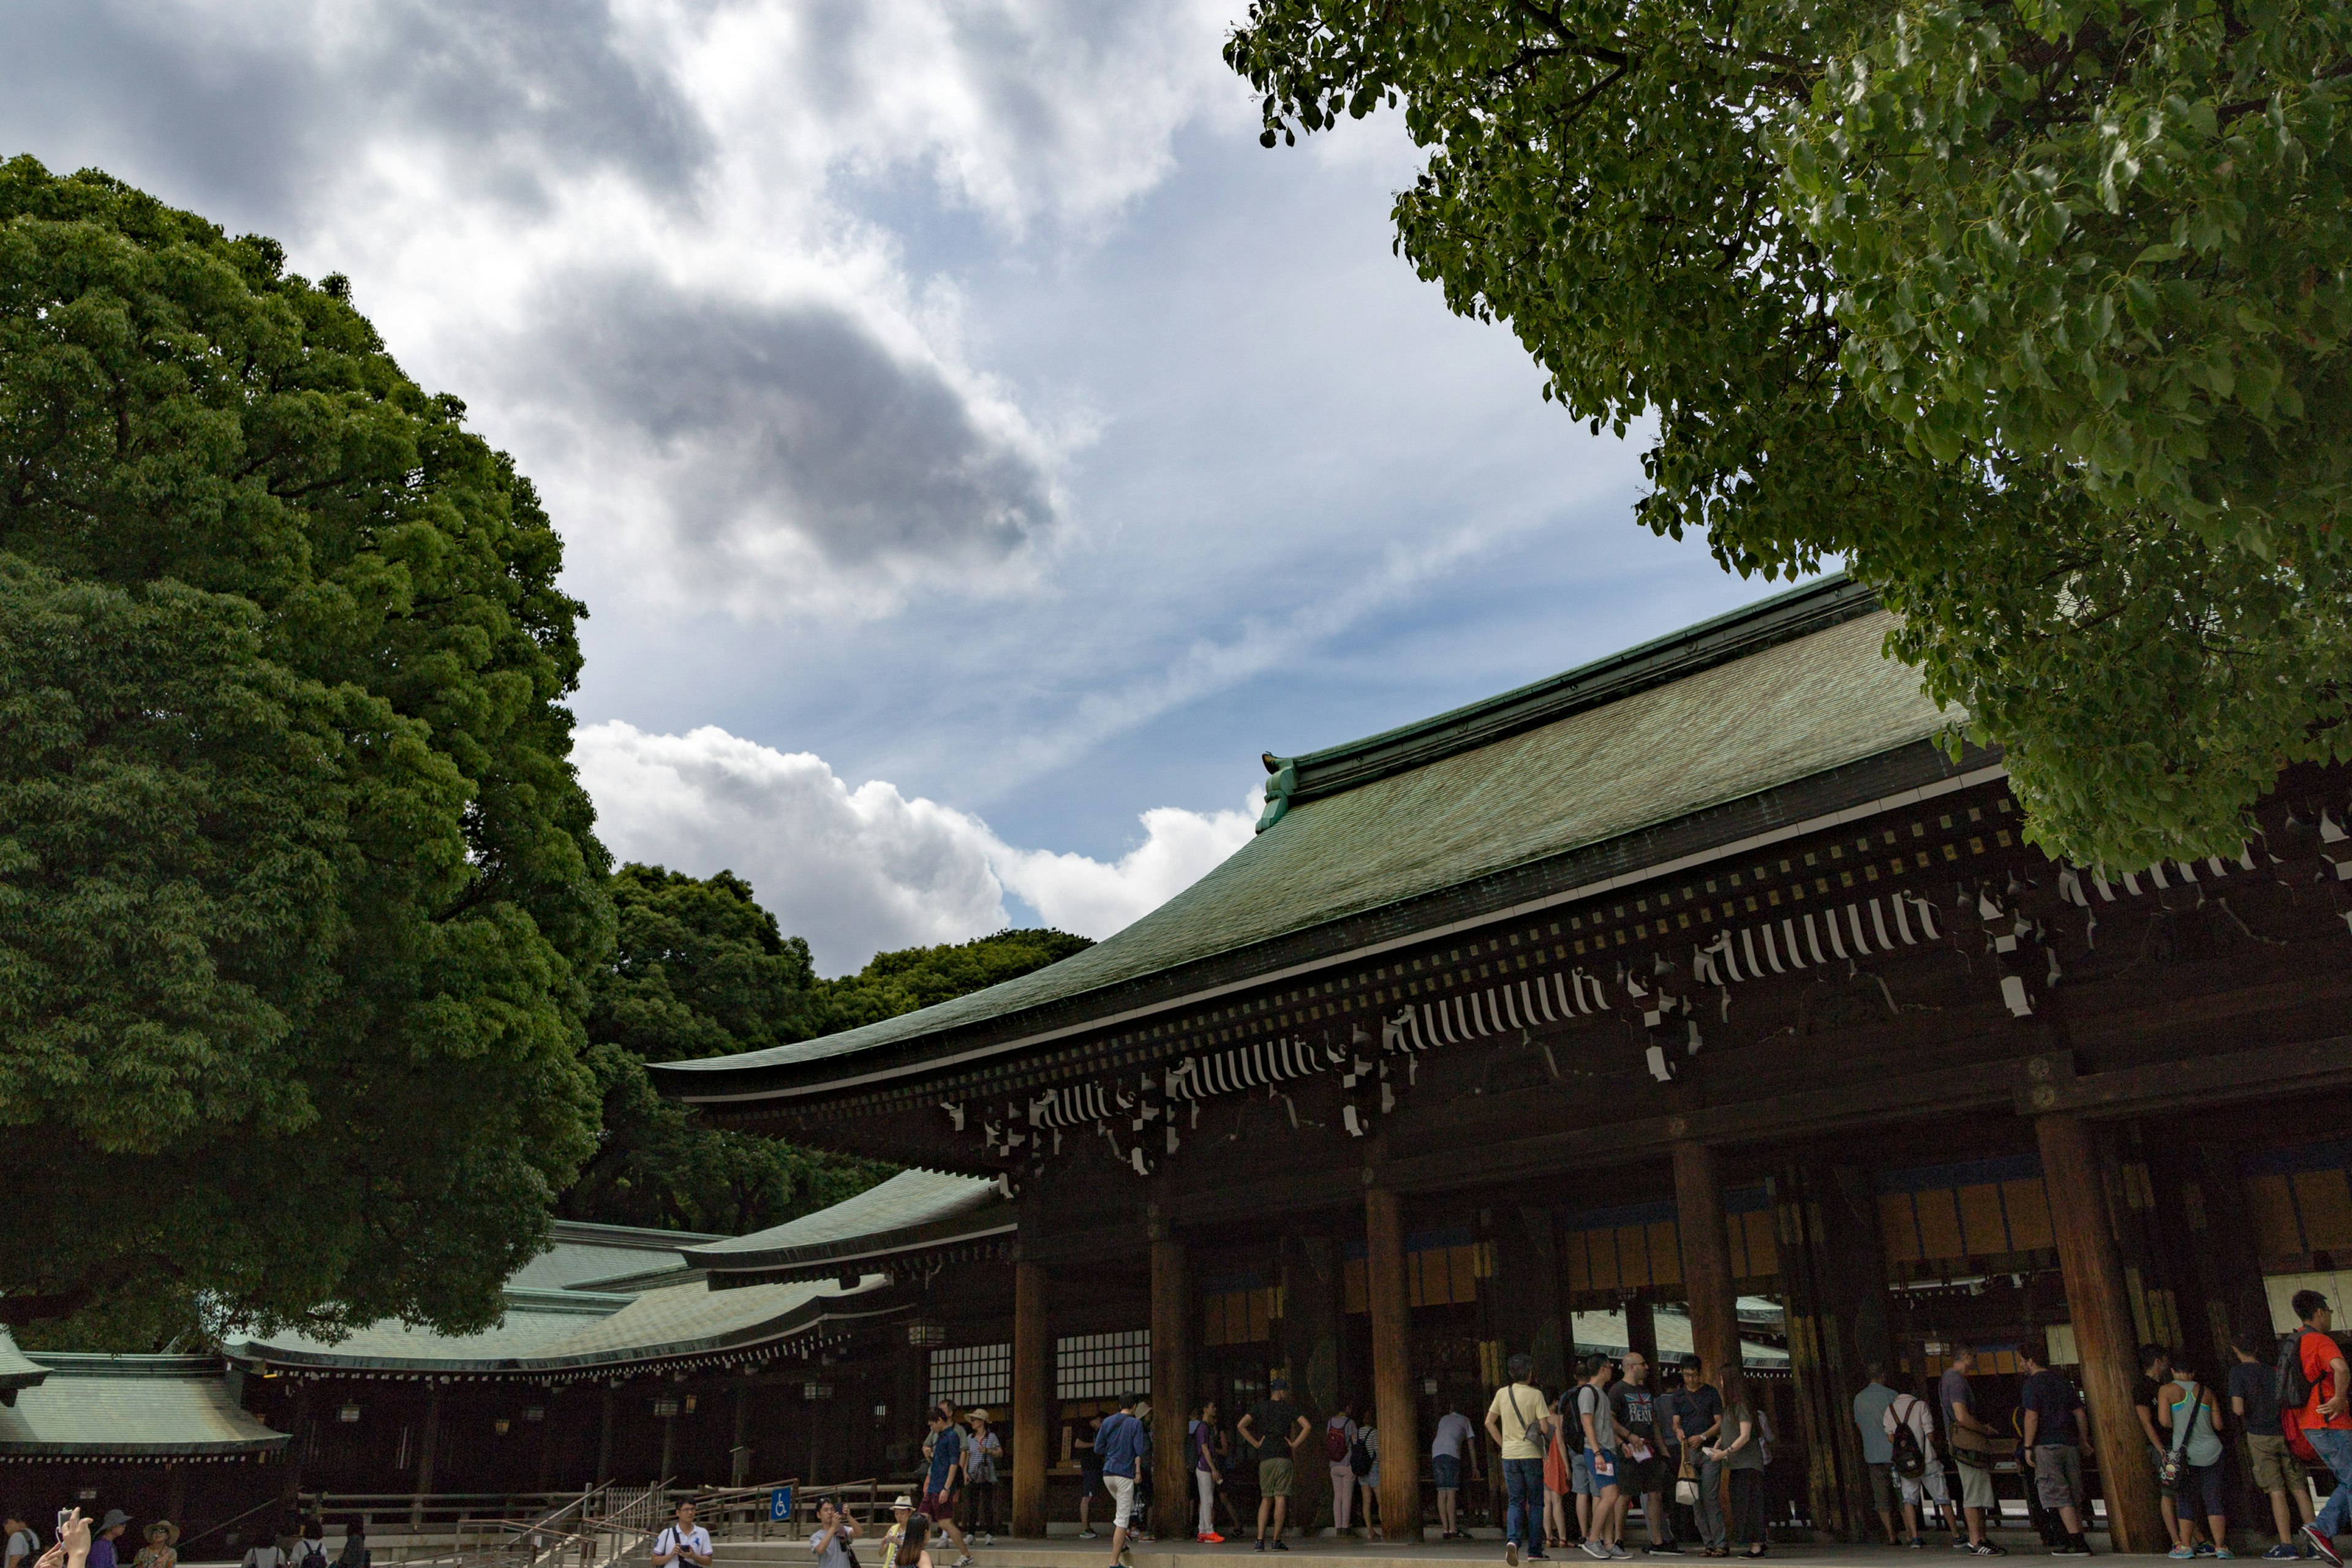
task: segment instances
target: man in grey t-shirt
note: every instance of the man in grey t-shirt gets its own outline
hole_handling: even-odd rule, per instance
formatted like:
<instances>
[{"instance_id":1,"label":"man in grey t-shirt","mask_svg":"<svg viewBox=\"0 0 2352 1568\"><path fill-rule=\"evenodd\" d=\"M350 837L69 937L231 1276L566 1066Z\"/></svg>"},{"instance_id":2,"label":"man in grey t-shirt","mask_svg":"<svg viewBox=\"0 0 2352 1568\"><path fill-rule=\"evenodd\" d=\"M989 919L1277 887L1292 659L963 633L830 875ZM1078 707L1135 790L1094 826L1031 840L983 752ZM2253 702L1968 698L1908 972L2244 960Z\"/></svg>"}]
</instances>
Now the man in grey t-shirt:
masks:
<instances>
[{"instance_id":1,"label":"man in grey t-shirt","mask_svg":"<svg viewBox=\"0 0 2352 1568\"><path fill-rule=\"evenodd\" d=\"M1877 1511L1890 1546L1897 1544L1894 1520L1893 1444L1884 1426L1884 1416L1898 1396L1884 1381L1884 1364L1873 1361L1867 1367L1867 1384L1852 1400L1852 1415L1859 1430L1874 1508Z\"/></svg>"},{"instance_id":2,"label":"man in grey t-shirt","mask_svg":"<svg viewBox=\"0 0 2352 1568\"><path fill-rule=\"evenodd\" d=\"M2005 1550L1985 1539L1987 1515L1997 1508L1989 1456L1980 1450L1996 1434L1992 1427L1979 1417L1968 1380L1976 1360L1973 1349L1963 1346L1954 1351L1951 1363L1939 1381L1938 1394L1945 1419L1948 1440L1961 1480L1962 1505L1969 1537L1968 1550L1976 1555L2005 1555Z\"/></svg>"}]
</instances>

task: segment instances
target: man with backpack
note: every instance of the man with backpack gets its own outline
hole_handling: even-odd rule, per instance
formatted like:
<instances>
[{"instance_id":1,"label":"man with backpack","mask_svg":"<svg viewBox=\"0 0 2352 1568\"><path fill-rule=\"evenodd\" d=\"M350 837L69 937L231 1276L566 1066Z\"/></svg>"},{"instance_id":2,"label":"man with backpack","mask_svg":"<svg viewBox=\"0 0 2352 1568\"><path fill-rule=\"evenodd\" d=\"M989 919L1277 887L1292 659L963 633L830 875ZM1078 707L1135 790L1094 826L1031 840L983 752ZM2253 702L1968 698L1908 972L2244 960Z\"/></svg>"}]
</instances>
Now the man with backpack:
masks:
<instances>
[{"instance_id":1,"label":"man with backpack","mask_svg":"<svg viewBox=\"0 0 2352 1568\"><path fill-rule=\"evenodd\" d=\"M2332 1312L2324 1297L2315 1290L2297 1291L2290 1302L2301 1326L2289 1342L2280 1363L2280 1403L2291 1446L2297 1431L2310 1449L2334 1474L2336 1485L2314 1522L2305 1527L2305 1538L2332 1568L2341 1568L2342 1559L2333 1542L2352 1515L2352 1368L2348 1370L2344 1351L2332 1336Z\"/></svg>"},{"instance_id":2,"label":"man with backpack","mask_svg":"<svg viewBox=\"0 0 2352 1568\"><path fill-rule=\"evenodd\" d=\"M1885 1382L1883 1363L1873 1361L1866 1365L1866 1383L1852 1401L1852 1416L1859 1431L1873 1506L1880 1520L1888 1546L1898 1545L1894 1521L1894 1425L1886 1421L1887 1412L1899 1397Z\"/></svg>"},{"instance_id":3,"label":"man with backpack","mask_svg":"<svg viewBox=\"0 0 2352 1568\"><path fill-rule=\"evenodd\" d=\"M2028 1370L2020 1393L2023 1422L2020 1454L2032 1473L2032 1484L2042 1508L2056 1512L2064 1529L2064 1542L2053 1548L2053 1555L2090 1556L2083 1523L2088 1506L2082 1461L2092 1451L2084 1396L2067 1376L2043 1364L2042 1346L2029 1342L2017 1353Z\"/></svg>"},{"instance_id":4,"label":"man with backpack","mask_svg":"<svg viewBox=\"0 0 2352 1568\"><path fill-rule=\"evenodd\" d=\"M2226 1389L2231 1412L2236 1419L2247 1447L2250 1479L2255 1489L2268 1496L2277 1542L2263 1552L2264 1559L2275 1561L2296 1560L2300 1555L2294 1545L2298 1509L2302 1524L2309 1524L2315 1516L2301 1465L2290 1450L2282 1427L2276 1371L2263 1360L2275 1349L2272 1335L2262 1331L2242 1331L2232 1337L2231 1346L2236 1363L2227 1375Z\"/></svg>"},{"instance_id":5,"label":"man with backpack","mask_svg":"<svg viewBox=\"0 0 2352 1568\"><path fill-rule=\"evenodd\" d=\"M1500 1457L1507 1498L1505 1561L1516 1568L1524 1554L1530 1560L1544 1560L1540 1538L1543 1491L1542 1465L1549 1433L1549 1406L1541 1389L1535 1384L1532 1355L1517 1352L1509 1357L1506 1367L1510 1382L1497 1391L1486 1415L1486 1428Z\"/></svg>"},{"instance_id":6,"label":"man with backpack","mask_svg":"<svg viewBox=\"0 0 2352 1568\"><path fill-rule=\"evenodd\" d=\"M1936 1447L1932 1417L1927 1402L1906 1393L1896 1395L1881 1416L1882 1431L1891 1454L1890 1468L1900 1491L1910 1549L1925 1549L1922 1500L1933 1505L1956 1547L1962 1540L1959 1521L1951 1499L1944 1469Z\"/></svg>"}]
</instances>

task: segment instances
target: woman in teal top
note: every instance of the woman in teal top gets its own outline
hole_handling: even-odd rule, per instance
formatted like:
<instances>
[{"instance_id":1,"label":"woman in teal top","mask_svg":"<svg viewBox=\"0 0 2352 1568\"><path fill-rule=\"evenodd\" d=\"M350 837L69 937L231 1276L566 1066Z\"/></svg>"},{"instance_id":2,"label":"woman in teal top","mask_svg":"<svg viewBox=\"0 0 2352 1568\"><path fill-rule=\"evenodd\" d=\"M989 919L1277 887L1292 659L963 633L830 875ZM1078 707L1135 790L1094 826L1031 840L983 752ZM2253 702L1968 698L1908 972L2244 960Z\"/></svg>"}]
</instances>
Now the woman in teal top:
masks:
<instances>
[{"instance_id":1,"label":"woman in teal top","mask_svg":"<svg viewBox=\"0 0 2352 1568\"><path fill-rule=\"evenodd\" d=\"M2168 1449L2180 1454L2185 1465L2174 1491L2178 1519L2172 1559L2188 1559L2195 1555L2192 1535L2200 1510L2203 1511L2218 1557L2230 1557L2223 1482L2223 1417L2210 1392L2201 1385L2192 1370L2176 1364L2172 1380L2158 1392L2158 1419L2168 1434Z\"/></svg>"}]
</instances>

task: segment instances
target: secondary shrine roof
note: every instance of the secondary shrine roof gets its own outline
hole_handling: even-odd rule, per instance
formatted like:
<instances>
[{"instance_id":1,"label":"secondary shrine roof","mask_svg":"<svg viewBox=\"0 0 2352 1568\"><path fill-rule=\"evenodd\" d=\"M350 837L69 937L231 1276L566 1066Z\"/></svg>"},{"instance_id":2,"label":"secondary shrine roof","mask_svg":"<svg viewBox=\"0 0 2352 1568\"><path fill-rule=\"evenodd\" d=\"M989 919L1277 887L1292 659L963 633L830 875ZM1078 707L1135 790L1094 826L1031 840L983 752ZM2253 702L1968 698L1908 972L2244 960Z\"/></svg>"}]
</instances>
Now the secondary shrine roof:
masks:
<instances>
[{"instance_id":1,"label":"secondary shrine roof","mask_svg":"<svg viewBox=\"0 0 2352 1568\"><path fill-rule=\"evenodd\" d=\"M47 1374L42 1382L18 1387L13 1406L0 1409L0 1461L231 1459L274 1451L289 1440L245 1411L233 1396L216 1357L44 1353L28 1358Z\"/></svg>"},{"instance_id":2,"label":"secondary shrine roof","mask_svg":"<svg viewBox=\"0 0 2352 1568\"><path fill-rule=\"evenodd\" d=\"M1288 759L1275 757L1266 824L1255 839L1186 890L1109 939L1057 963L980 992L843 1033L740 1055L651 1066L664 1093L711 1105L860 1085L921 1069L943 1035L1003 1050L1091 1022L1116 1021L1182 988L1175 970L1273 970L1292 936L1393 908L1397 933L1438 922L1412 903L1516 868L1573 855L1907 747L1916 752L1956 718L1923 694L1916 673L1880 652L1893 621L1861 587L1837 575L1493 699L1358 742ZM1750 831L1725 818L1723 838Z\"/></svg>"}]
</instances>

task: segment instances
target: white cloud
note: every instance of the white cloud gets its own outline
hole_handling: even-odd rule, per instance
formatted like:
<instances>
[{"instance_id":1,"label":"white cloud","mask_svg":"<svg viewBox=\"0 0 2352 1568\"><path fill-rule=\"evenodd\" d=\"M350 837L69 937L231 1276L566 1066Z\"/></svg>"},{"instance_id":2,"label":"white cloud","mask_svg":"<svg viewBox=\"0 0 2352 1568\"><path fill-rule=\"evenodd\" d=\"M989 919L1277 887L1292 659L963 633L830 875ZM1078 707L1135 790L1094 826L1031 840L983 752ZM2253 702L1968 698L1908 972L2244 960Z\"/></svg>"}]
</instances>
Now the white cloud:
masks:
<instances>
[{"instance_id":1,"label":"white cloud","mask_svg":"<svg viewBox=\"0 0 2352 1568\"><path fill-rule=\"evenodd\" d=\"M1167 806L1142 813L1143 839L1116 861L1006 845L979 818L873 779L853 788L815 754L782 752L708 725L681 735L647 733L617 721L579 730L574 757L599 815L599 832L616 857L702 875L730 868L747 879L786 931L807 937L823 973L854 971L877 951L966 940L1006 926L1005 892L1027 900L1048 924L1097 938L1109 935L1180 891L1250 840L1254 817L1247 809L1202 814Z\"/></svg>"}]
</instances>

